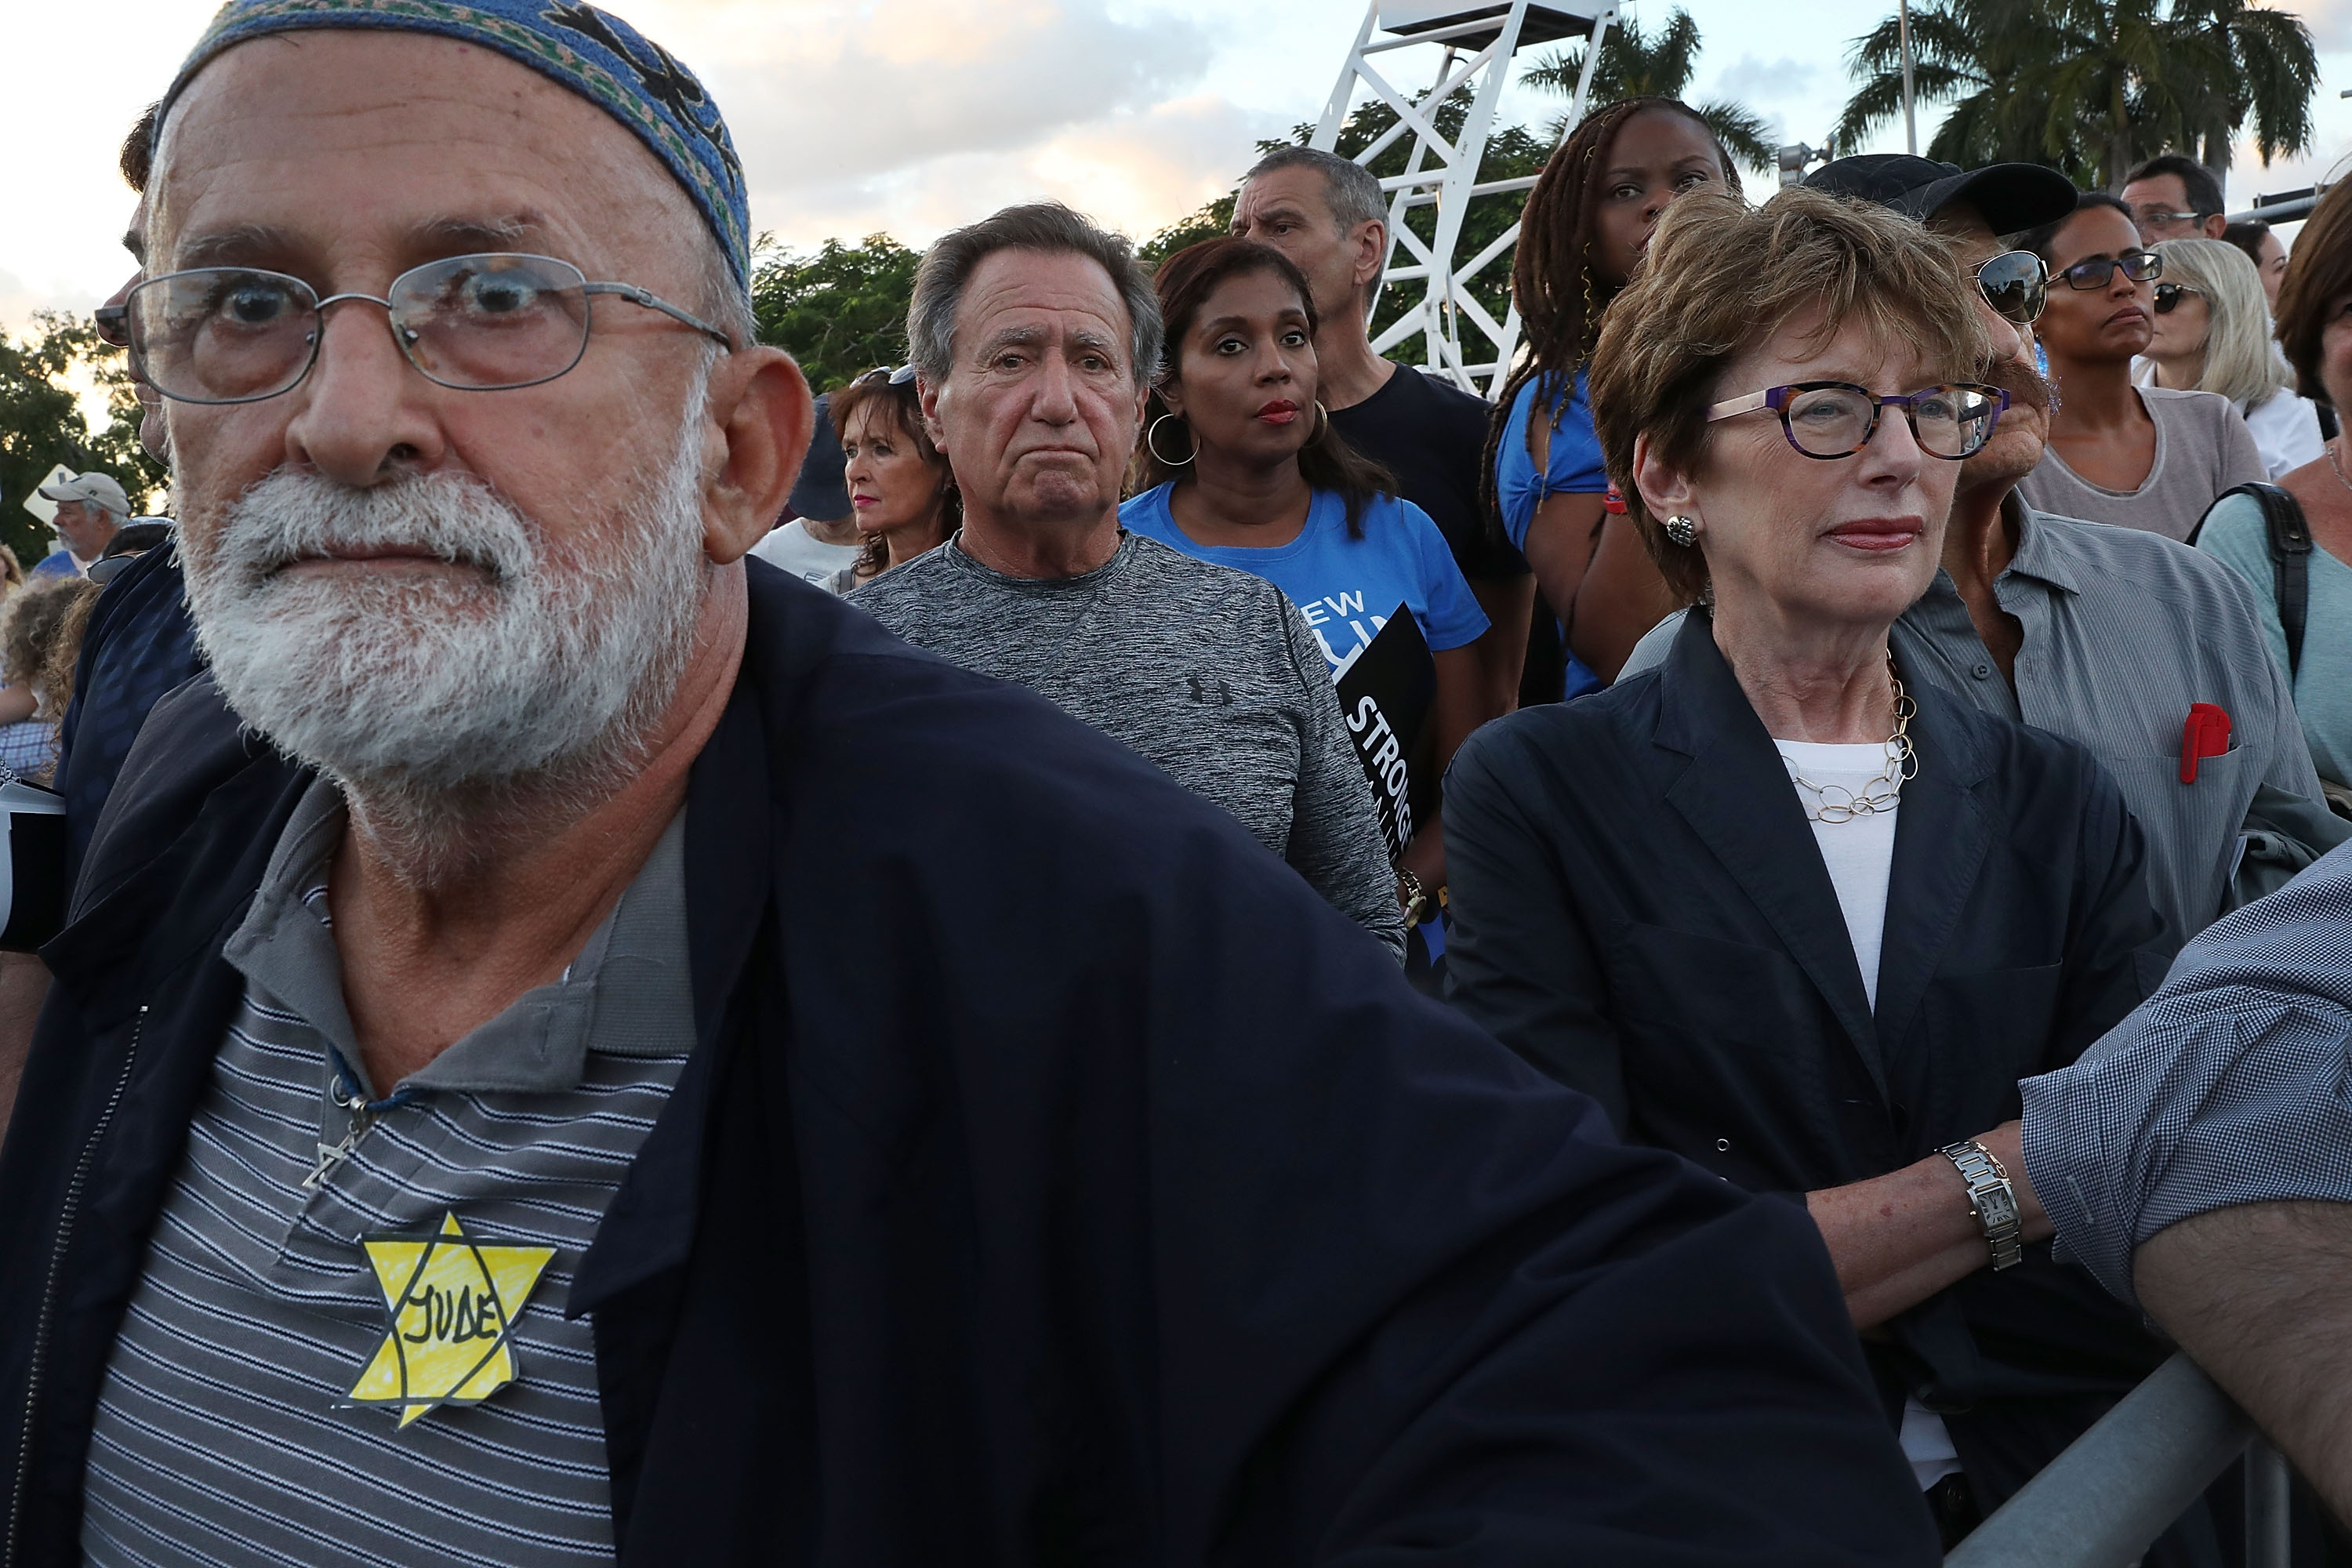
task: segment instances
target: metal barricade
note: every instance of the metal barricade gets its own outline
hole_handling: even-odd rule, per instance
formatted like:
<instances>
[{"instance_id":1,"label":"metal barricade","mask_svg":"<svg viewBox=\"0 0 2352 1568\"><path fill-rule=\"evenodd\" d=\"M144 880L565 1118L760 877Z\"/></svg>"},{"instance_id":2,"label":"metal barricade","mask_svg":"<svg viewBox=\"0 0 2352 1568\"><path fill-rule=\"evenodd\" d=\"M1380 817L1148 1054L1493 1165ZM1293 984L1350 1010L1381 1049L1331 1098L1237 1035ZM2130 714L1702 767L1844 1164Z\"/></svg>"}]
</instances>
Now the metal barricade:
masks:
<instances>
[{"instance_id":1,"label":"metal barricade","mask_svg":"<svg viewBox=\"0 0 2352 1568\"><path fill-rule=\"evenodd\" d=\"M2251 1420L2184 1355L2173 1356L1991 1516L1946 1559L1947 1568L2127 1568L2241 1452L2247 1455L2246 1538L2248 1568L2288 1568L2289 1471L2284 1458L2256 1436Z\"/></svg>"}]
</instances>

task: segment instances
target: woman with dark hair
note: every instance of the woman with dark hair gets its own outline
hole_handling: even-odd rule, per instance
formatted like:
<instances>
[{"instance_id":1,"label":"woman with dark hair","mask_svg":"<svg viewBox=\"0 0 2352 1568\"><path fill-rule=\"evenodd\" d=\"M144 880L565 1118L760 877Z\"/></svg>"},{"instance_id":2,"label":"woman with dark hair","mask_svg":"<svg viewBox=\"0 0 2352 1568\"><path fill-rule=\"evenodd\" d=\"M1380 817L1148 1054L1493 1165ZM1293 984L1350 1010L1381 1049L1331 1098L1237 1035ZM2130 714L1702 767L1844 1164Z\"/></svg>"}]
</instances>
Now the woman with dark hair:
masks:
<instances>
[{"instance_id":1,"label":"woman with dark hair","mask_svg":"<svg viewBox=\"0 0 2352 1568\"><path fill-rule=\"evenodd\" d=\"M831 396L830 415L844 451L845 484L863 543L858 557L827 586L841 595L944 543L961 523L961 501L948 459L934 445L922 420L917 381L910 366L896 371L875 369Z\"/></svg>"},{"instance_id":2,"label":"woman with dark hair","mask_svg":"<svg viewBox=\"0 0 2352 1568\"><path fill-rule=\"evenodd\" d=\"M1675 198L1697 188L1739 189L1738 175L1717 139L1693 109L1671 98L1640 96L1610 105L1585 118L1551 158L1528 197L1514 266L1514 288L1528 353L1498 395L1482 475L1513 543L1526 555L1558 626L1539 613L1522 698L1540 701L1578 695L1612 679L1635 644L1675 604L1623 514L1605 508L1610 483L1594 434L1584 374L1605 309L1629 279L1661 214Z\"/></svg>"},{"instance_id":3,"label":"woman with dark hair","mask_svg":"<svg viewBox=\"0 0 2352 1568\"><path fill-rule=\"evenodd\" d=\"M1430 711L1434 750L1427 777L1437 777L1480 716L1481 687L1472 644L1489 626L1441 532L1423 510L1398 497L1393 479L1339 438L1318 398L1317 313L1306 279L1282 253L1255 241L1220 237L1191 247L1164 262L1155 279L1165 321L1168 366L1150 400L1136 496L1120 509L1123 526L1197 558L1238 568L1276 584L1313 626L1336 679L1393 617L1409 612L1434 661L1435 694ZM1400 900L1414 918L1434 917L1444 879L1442 835L1433 816L1399 858Z\"/></svg>"},{"instance_id":4,"label":"woman with dark hair","mask_svg":"<svg viewBox=\"0 0 2352 1568\"><path fill-rule=\"evenodd\" d=\"M2046 454L2017 489L2026 503L2042 512L2150 531L2185 541L2217 497L2238 485L2269 477L2253 437L2228 398L2206 391L2133 385L2133 362L2152 344L2156 284L2165 269L2162 258L2143 245L2130 207L2106 192L2087 192L2069 216L2019 237L2018 245L2042 257L2052 280L2038 331L2060 398L2051 410Z\"/></svg>"},{"instance_id":5,"label":"woman with dark hair","mask_svg":"<svg viewBox=\"0 0 2352 1568\"><path fill-rule=\"evenodd\" d=\"M2273 314L2278 310L2279 296L2288 261L2287 250L2265 220L2250 219L2228 224L2221 236L2222 240L2242 249L2255 265L2268 308Z\"/></svg>"}]
</instances>

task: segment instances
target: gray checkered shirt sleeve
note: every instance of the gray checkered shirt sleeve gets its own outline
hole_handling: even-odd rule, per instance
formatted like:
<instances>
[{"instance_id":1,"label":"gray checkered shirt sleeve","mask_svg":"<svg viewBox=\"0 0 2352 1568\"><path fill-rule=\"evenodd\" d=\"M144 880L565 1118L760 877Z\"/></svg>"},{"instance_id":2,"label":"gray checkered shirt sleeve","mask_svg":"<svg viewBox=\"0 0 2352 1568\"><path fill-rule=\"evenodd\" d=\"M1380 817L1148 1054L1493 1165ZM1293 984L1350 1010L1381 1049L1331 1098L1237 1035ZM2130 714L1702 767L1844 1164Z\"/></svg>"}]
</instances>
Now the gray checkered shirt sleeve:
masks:
<instances>
[{"instance_id":1,"label":"gray checkered shirt sleeve","mask_svg":"<svg viewBox=\"0 0 2352 1568\"><path fill-rule=\"evenodd\" d=\"M2281 1200L2352 1201L2352 845L2327 855L2287 887L2211 926L2183 950L2158 992L2069 1068L2023 1082L2023 1148L2028 1174L2057 1228L2058 1255L2086 1266L2113 1295L2137 1305L2130 1272L2135 1247L2165 1226L2216 1208Z\"/></svg>"}]
</instances>

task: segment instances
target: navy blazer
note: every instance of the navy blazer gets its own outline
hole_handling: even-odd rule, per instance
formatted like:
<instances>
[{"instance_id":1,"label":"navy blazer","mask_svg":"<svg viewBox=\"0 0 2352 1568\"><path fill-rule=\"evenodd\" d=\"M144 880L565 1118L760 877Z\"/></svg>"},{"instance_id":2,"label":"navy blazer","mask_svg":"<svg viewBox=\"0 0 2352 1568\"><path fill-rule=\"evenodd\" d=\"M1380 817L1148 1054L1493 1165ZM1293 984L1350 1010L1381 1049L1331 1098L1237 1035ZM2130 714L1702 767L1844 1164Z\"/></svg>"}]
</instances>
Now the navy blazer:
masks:
<instances>
[{"instance_id":1,"label":"navy blazer","mask_svg":"<svg viewBox=\"0 0 2352 1568\"><path fill-rule=\"evenodd\" d=\"M2065 1065L2133 1009L2161 975L2165 931L2147 891L2142 838L2110 777L2074 742L1976 711L1915 680L1916 773L1902 791L1874 1012L1828 871L1778 751L1713 639L1711 616L1692 614L1663 666L1578 702L1524 710L1479 731L1459 752L1446 782L1444 811L1451 888L1450 982L1456 1005L1539 1068L1598 1099L1627 1137L1677 1152L1738 1186L1790 1197L1883 1174L2020 1116L2019 1079ZM1979 1484L2017 1466L1987 1450L2048 1440L1996 1429L2001 1401L2119 1393L2160 1358L2138 1322L2079 1272L2054 1264L2044 1243L2013 1270L1979 1273L1892 1321L1893 1343L1870 1347L1883 1374L1941 1410L1978 1409L1994 1423L1947 1422Z\"/></svg>"},{"instance_id":2,"label":"navy blazer","mask_svg":"<svg viewBox=\"0 0 2352 1568\"><path fill-rule=\"evenodd\" d=\"M621 1564L1331 1563L1929 1564L1934 1532L1880 1416L1823 1249L1805 1217L1612 1136L1600 1112L1408 985L1387 953L1223 813L1038 697L909 649L855 608L753 562L748 648L727 709L689 776L685 867L698 1045L589 1248L565 1310L592 1318ZM159 705L132 753L91 852L73 922L44 953L57 975L0 1162L0 1489L8 1568L76 1563L83 1465L110 1348L242 981L220 955L310 775L247 736L205 677Z\"/></svg>"}]
</instances>

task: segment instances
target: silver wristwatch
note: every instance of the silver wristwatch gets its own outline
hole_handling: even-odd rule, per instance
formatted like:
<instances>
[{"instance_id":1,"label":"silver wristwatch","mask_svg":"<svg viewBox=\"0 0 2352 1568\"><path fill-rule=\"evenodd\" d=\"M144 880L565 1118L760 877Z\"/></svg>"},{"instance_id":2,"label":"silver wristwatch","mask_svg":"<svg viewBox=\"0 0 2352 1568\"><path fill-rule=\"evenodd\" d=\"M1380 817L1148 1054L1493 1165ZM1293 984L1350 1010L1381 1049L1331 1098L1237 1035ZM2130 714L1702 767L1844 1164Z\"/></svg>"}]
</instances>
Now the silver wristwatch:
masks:
<instances>
[{"instance_id":1,"label":"silver wristwatch","mask_svg":"<svg viewBox=\"0 0 2352 1568\"><path fill-rule=\"evenodd\" d=\"M1953 1162L1966 1184L1974 1216L1983 1226L1995 1272L2011 1267L2021 1261L2021 1219L2011 1184L2002 1164L1978 1141L1965 1140L1941 1148L1938 1152Z\"/></svg>"}]
</instances>

